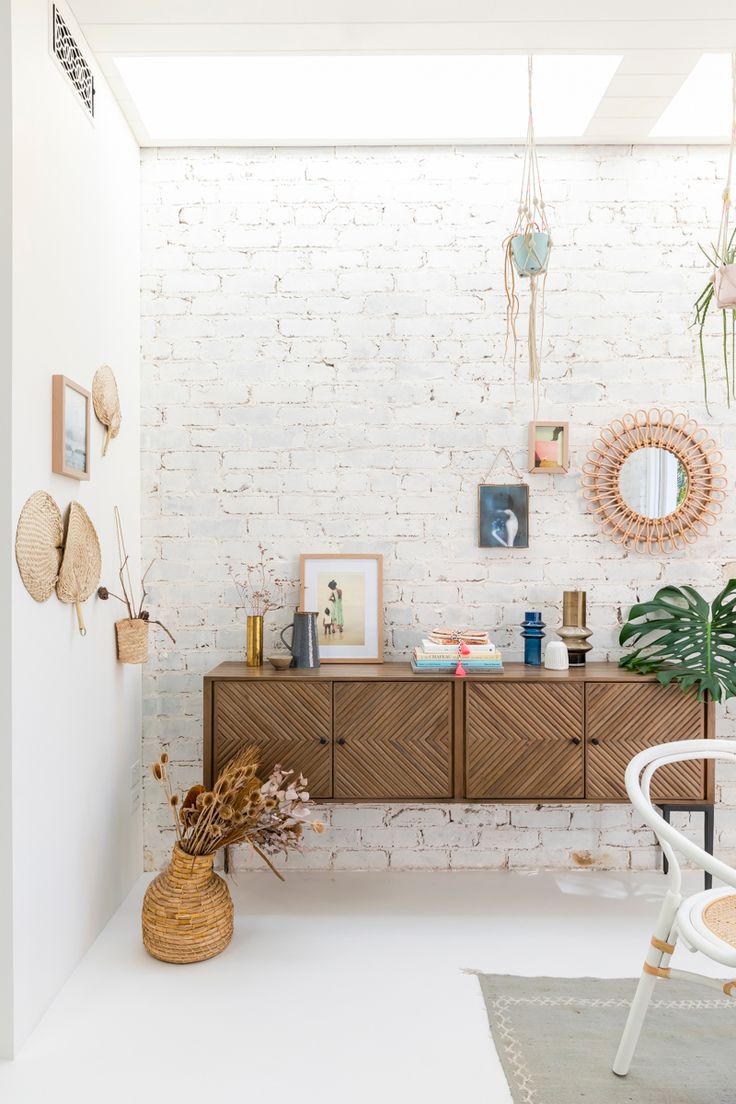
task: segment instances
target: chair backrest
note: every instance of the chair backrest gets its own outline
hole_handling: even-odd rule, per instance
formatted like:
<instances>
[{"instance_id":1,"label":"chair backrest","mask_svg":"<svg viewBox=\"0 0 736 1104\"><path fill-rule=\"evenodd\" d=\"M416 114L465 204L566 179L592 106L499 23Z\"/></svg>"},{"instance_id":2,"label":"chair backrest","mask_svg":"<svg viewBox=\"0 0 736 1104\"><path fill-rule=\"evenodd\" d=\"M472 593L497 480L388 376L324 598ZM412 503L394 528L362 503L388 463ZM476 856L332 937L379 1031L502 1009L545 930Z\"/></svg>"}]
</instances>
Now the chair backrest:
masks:
<instances>
[{"instance_id":1,"label":"chair backrest","mask_svg":"<svg viewBox=\"0 0 736 1104\"><path fill-rule=\"evenodd\" d=\"M681 871L675 852L679 852L687 860L710 872L713 876L736 888L736 871L727 864L715 858L666 822L654 806L650 796L651 780L656 771L667 764L696 760L730 760L736 762L736 742L719 739L702 739L671 742L648 748L636 755L629 763L624 776L628 795L634 808L644 821L656 834L670 865L670 888L679 894L681 885Z\"/></svg>"}]
</instances>

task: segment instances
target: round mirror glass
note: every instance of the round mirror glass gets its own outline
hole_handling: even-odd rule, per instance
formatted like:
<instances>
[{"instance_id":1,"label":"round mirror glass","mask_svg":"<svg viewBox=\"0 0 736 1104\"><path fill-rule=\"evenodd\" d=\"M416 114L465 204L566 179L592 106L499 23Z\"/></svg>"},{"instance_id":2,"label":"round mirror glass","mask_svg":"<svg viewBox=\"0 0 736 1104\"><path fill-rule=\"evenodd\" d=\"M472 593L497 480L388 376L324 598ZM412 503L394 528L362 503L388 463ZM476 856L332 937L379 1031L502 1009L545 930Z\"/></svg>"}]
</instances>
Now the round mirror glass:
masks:
<instances>
[{"instance_id":1,"label":"round mirror glass","mask_svg":"<svg viewBox=\"0 0 736 1104\"><path fill-rule=\"evenodd\" d=\"M662 518L674 512L684 499L688 489L687 470L674 454L665 449L657 447L642 447L630 454L621 467L619 477L619 489L621 496L630 509L649 519Z\"/></svg>"}]
</instances>

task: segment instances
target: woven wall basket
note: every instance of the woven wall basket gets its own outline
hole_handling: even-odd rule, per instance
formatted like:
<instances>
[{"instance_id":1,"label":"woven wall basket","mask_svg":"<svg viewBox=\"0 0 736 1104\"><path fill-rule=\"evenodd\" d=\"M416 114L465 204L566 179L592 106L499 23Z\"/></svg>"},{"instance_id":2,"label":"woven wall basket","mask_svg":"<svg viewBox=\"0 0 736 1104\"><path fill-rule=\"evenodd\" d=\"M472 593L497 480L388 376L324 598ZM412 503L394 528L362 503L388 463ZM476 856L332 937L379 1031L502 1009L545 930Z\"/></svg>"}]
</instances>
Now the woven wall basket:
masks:
<instances>
[{"instance_id":1,"label":"woven wall basket","mask_svg":"<svg viewBox=\"0 0 736 1104\"><path fill-rule=\"evenodd\" d=\"M233 935L233 904L225 881L213 872L214 855L189 856L176 845L168 868L152 881L145 894L142 911L143 944L152 956L163 961L181 964L201 961L215 956L227 947Z\"/></svg>"},{"instance_id":2,"label":"woven wall basket","mask_svg":"<svg viewBox=\"0 0 736 1104\"><path fill-rule=\"evenodd\" d=\"M142 664L148 661L148 643L149 623L141 618L118 620L115 624L117 647L117 657L120 662L131 664Z\"/></svg>"}]
</instances>

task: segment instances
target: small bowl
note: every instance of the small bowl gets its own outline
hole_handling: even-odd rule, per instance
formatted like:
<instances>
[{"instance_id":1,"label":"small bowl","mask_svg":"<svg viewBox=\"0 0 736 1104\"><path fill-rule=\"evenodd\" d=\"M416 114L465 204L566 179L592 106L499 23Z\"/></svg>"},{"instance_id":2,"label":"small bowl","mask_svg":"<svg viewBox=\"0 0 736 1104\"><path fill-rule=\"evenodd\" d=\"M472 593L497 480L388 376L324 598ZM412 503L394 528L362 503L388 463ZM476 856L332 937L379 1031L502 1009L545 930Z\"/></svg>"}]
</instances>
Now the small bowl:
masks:
<instances>
[{"instance_id":1,"label":"small bowl","mask_svg":"<svg viewBox=\"0 0 736 1104\"><path fill-rule=\"evenodd\" d=\"M275 669L280 670L288 669L290 667L292 660L291 656L274 655L267 658L269 662Z\"/></svg>"}]
</instances>

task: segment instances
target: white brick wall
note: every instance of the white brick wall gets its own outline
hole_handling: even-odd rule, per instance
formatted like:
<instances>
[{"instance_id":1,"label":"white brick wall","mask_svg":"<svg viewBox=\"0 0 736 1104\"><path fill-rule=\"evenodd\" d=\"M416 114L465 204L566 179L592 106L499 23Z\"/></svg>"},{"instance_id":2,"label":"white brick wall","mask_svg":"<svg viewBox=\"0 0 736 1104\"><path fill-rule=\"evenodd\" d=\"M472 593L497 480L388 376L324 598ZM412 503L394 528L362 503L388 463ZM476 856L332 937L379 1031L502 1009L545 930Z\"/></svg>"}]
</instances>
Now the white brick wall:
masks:
<instances>
[{"instance_id":1,"label":"white brick wall","mask_svg":"<svg viewBox=\"0 0 736 1104\"><path fill-rule=\"evenodd\" d=\"M722 584L723 564L736 559L733 499L718 527L685 553L653 558L625 552L598 533L581 496L578 472L600 427L636 406L671 405L706 421L690 309L707 276L696 243L712 238L725 159L724 150L583 147L544 150L543 171L555 242L548 284L545 363L540 416L571 422L570 475L532 477L529 550L480 550L476 543L476 492L501 444L524 471L531 398L521 358L517 395L503 358L504 320L501 244L514 216L520 166L519 151L500 149L143 150L143 438L144 558L158 557L150 602L178 637L175 649L162 640L145 678L145 756L150 761L165 744L184 783L201 772L201 677L216 662L242 657L244 629L236 614L226 566L253 557L260 541L278 555L282 573L296 580L298 554L305 551L380 551L385 557L386 657L404 657L423 629L439 620L488 626L510 659L520 654L519 624L526 609L542 609L550 630L560 623L561 590L577 586L587 589L594 659L615 658L620 614L664 581L693 583L709 594ZM310 840L303 866L376 869L387 866L652 866L658 857L651 838L619 807L335 807L328 811L329 831ZM146 789L147 864L160 864L170 841L157 789ZM716 389L711 430L736 471L736 428ZM736 777L725 780L718 824L722 846L736 850ZM288 617L278 612L267 619L267 653ZM736 732L733 712L719 723L723 735ZM718 336L715 322L708 341L717 366Z\"/></svg>"}]
</instances>

